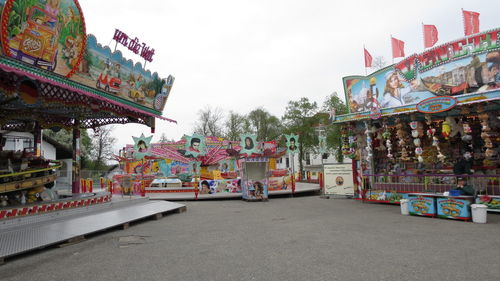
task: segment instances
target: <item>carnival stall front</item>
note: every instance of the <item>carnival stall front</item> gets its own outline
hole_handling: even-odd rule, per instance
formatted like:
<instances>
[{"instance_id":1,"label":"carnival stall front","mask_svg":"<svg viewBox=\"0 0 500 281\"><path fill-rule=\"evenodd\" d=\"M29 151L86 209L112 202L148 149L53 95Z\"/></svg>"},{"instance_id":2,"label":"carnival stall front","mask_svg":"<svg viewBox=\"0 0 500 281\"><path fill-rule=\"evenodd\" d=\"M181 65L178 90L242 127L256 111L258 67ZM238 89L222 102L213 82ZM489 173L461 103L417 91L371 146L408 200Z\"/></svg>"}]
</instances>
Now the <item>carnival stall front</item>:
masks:
<instances>
[{"instance_id":1,"label":"carnival stall front","mask_svg":"<svg viewBox=\"0 0 500 281\"><path fill-rule=\"evenodd\" d=\"M342 124L343 153L355 161L354 172L359 172L362 176L358 183L358 196L365 201L371 201L398 204L402 198L409 199L410 213L451 218L470 219L469 205L474 202L475 196L479 195L478 200L486 202L491 210L498 208L498 196L500 192L499 150L500 128L500 76L498 71L500 67L500 53L499 28L458 40L412 55L393 65L366 76L350 76L343 79L349 114L336 116L335 123Z\"/></svg>"},{"instance_id":2,"label":"carnival stall front","mask_svg":"<svg viewBox=\"0 0 500 281\"><path fill-rule=\"evenodd\" d=\"M86 34L84 17L78 1L74 0L47 1L43 0L23 1L17 0L0 0L1 18L0 95L0 219L82 206L109 201L109 193L83 195L80 177L80 129L96 129L102 125L134 123L148 125L154 132L155 118L176 122L161 116L174 81L173 76L163 79L147 70L142 65L125 58L120 51L113 52L109 47L99 44L94 36ZM57 177L57 170L62 164L44 158L41 150L42 130L57 130L65 129L73 133L72 148L73 152L71 186L67 187L73 196L61 200L51 189ZM34 137L33 146L21 149L3 150L6 141L2 134L13 132L30 132ZM116 29L114 39L118 42L125 43L147 61L151 61L155 50L135 40L131 40L122 32Z\"/></svg>"}]
</instances>

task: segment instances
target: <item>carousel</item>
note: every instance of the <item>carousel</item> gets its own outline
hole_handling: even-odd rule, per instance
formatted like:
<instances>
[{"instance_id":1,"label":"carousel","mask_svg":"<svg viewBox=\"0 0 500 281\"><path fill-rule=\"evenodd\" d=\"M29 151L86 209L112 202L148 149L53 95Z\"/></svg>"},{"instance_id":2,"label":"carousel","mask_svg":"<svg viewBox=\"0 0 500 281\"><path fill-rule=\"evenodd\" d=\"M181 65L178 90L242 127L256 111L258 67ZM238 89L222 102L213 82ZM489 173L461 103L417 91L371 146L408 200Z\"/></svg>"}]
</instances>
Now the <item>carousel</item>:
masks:
<instances>
[{"instance_id":1,"label":"carousel","mask_svg":"<svg viewBox=\"0 0 500 281\"><path fill-rule=\"evenodd\" d=\"M44 222L37 227L54 223L54 218L85 211L96 205L108 206L129 204L115 202L110 192L84 192L81 187L80 170L80 130L97 129L102 125L136 123L148 126L154 132L156 118L170 122L176 121L161 116L174 81L172 75L165 79L143 68L142 64L124 58L120 51L112 52L109 47L99 44L94 36L86 34L84 17L78 1L67 0L55 1L27 1L1 0L0 4L1 16L0 93L0 221L2 228L0 240L8 244L12 242L18 244L0 248L0 259L32 249L70 239L76 233L47 233L30 242L30 246L22 244L23 238L29 239L29 231L36 231L28 222ZM72 159L70 197L60 198L52 189L62 163L44 158L41 147L43 130L59 130L63 128L72 132ZM32 147L25 147L20 150L6 149L4 136L10 132L29 132L33 136ZM110 221L94 223L100 219L96 217L87 222L90 226L77 235L82 235L125 222ZM150 207L136 213L149 215L166 210L163 206ZM57 222L75 224L68 216L68 221ZM11 228L15 228L23 233L13 233ZM142 200L139 208L148 200ZM173 209L184 207L178 204ZM66 18L63 13L73 15ZM22 224L24 229L16 228Z\"/></svg>"}]
</instances>

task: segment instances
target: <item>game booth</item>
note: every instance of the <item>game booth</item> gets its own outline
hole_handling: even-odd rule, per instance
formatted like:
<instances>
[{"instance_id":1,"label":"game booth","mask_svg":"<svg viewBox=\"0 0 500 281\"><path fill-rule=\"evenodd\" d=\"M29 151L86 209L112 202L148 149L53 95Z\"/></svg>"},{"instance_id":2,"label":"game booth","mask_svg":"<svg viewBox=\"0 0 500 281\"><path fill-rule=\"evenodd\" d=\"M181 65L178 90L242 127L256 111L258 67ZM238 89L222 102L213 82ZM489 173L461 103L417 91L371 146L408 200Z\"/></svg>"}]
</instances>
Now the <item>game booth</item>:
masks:
<instances>
[{"instance_id":1,"label":"game booth","mask_svg":"<svg viewBox=\"0 0 500 281\"><path fill-rule=\"evenodd\" d=\"M247 134L240 136L240 142L217 137L208 137L195 134L190 136L184 136L182 140L174 142L150 143L151 137L134 137L134 145L128 145L116 156L124 173L113 176L113 193L127 195L133 194L147 196L152 199L185 200L228 198L241 198L251 200L257 199L266 200L269 193L292 192L291 178L286 169L276 169L276 160L285 154L285 148L278 149L276 141L258 142L255 135ZM254 185L259 186L256 190Z\"/></svg>"},{"instance_id":2,"label":"game booth","mask_svg":"<svg viewBox=\"0 0 500 281\"><path fill-rule=\"evenodd\" d=\"M499 156L500 122L500 53L499 28L447 43L407 57L395 64L377 71L367 76L351 76L343 78L346 98L349 114L335 116L334 123L342 125L342 154L352 159L356 196L364 201L399 204L401 199L408 199L410 214L466 220L470 220L470 205L475 202L485 203L490 211L500 211L500 179Z\"/></svg>"},{"instance_id":3,"label":"game booth","mask_svg":"<svg viewBox=\"0 0 500 281\"><path fill-rule=\"evenodd\" d=\"M71 214L95 205L104 205L111 202L112 198L109 192L89 192L92 188L82 189L80 172L80 130L92 129L97 130L102 125L136 123L146 125L154 131L156 119L176 122L161 116L174 80L173 76L163 79L156 74L144 69L142 64L124 58L120 51L113 52L109 47L99 44L93 35L86 34L84 17L78 1L63 0L53 1L38 0L30 1L0 0L1 19L0 92L0 222L2 226L0 240L8 245L14 234L8 229L19 224L25 227L38 220L49 223L56 214L60 220L66 213ZM71 182L66 188L70 194L66 197L61 197L53 190L61 162L45 159L42 153L42 130L58 131L62 129L72 132L72 154ZM5 134L10 132L29 132L33 135L32 147L26 147L21 150L5 150ZM61 231L56 234L44 234L29 243L35 248L65 239L67 232ZM136 40L130 40L130 45L148 61L152 60L153 50ZM11 247L0 247L0 263L4 257L29 249L25 244L21 248ZM16 237L15 246L23 239L22 235ZM124 41L124 36L122 32L119 40ZM27 222L22 221L27 216ZM87 229L93 229L91 224Z\"/></svg>"}]
</instances>

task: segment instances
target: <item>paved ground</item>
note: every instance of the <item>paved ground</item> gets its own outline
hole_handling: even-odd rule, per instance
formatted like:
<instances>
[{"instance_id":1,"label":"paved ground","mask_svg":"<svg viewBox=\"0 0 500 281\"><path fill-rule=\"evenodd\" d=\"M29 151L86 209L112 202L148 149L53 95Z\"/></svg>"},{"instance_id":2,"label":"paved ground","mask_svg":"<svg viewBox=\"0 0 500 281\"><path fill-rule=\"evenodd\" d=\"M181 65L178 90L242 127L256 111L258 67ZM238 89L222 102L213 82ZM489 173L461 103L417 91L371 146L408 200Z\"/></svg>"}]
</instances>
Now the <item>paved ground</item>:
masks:
<instances>
[{"instance_id":1,"label":"paved ground","mask_svg":"<svg viewBox=\"0 0 500 281\"><path fill-rule=\"evenodd\" d=\"M147 221L136 224L125 230L117 230L96 235L83 242L62 248L51 248L8 260L0 269L0 280L121 280L204 280L388 280L500 280L500 215L488 215L489 223L484 225L450 220L402 216L397 205L364 204L358 201L342 199L321 199L316 196L306 197L272 199L268 202L246 202L239 200L187 202L187 212L168 216L158 221Z\"/></svg>"}]
</instances>

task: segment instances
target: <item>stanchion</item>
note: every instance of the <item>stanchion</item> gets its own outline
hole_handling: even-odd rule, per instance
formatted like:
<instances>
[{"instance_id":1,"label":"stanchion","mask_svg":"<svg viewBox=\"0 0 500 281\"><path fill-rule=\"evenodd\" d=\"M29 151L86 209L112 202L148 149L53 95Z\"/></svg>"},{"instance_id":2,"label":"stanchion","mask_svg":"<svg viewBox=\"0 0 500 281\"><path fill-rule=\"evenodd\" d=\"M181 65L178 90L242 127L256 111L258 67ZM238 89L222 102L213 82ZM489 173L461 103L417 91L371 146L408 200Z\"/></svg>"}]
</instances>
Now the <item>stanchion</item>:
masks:
<instances>
[{"instance_id":1,"label":"stanchion","mask_svg":"<svg viewBox=\"0 0 500 281\"><path fill-rule=\"evenodd\" d=\"M93 179L89 178L87 180L87 188L88 192L92 193L93 191Z\"/></svg>"},{"instance_id":2,"label":"stanchion","mask_svg":"<svg viewBox=\"0 0 500 281\"><path fill-rule=\"evenodd\" d=\"M81 191L82 193L86 193L87 191L87 183L85 179L81 178L80 181Z\"/></svg>"}]
</instances>

